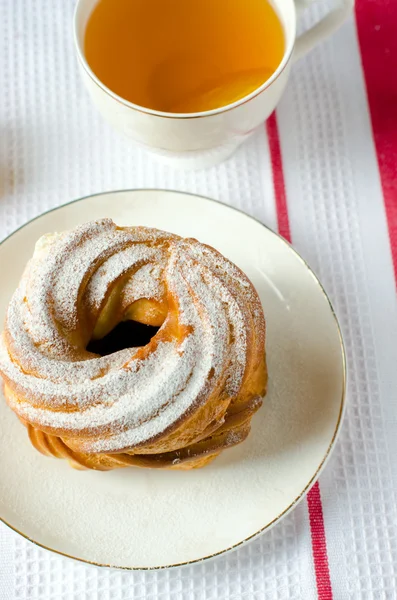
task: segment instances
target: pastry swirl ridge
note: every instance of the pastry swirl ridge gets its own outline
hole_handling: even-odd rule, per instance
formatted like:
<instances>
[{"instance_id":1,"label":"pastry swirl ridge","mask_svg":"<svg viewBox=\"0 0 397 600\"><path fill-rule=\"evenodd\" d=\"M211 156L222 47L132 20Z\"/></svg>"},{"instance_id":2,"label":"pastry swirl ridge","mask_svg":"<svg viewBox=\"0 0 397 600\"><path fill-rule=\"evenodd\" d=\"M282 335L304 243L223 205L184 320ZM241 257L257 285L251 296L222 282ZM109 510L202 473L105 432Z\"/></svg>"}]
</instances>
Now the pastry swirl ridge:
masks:
<instances>
[{"instance_id":1,"label":"pastry swirl ridge","mask_svg":"<svg viewBox=\"0 0 397 600\"><path fill-rule=\"evenodd\" d=\"M8 307L4 331L0 343L0 370L5 382L5 394L8 404L26 426L32 443L42 453L66 459L76 468L109 469L128 466L168 468L190 468L203 466L223 450L244 440L249 433L251 417L260 406L266 390L265 323L259 298L248 278L232 263L215 250L195 240L144 227L118 227L108 218L81 225L74 230L41 238ZM86 349L90 340L104 338L122 320L130 320L160 328L144 347L130 347L102 357Z\"/></svg>"}]
</instances>

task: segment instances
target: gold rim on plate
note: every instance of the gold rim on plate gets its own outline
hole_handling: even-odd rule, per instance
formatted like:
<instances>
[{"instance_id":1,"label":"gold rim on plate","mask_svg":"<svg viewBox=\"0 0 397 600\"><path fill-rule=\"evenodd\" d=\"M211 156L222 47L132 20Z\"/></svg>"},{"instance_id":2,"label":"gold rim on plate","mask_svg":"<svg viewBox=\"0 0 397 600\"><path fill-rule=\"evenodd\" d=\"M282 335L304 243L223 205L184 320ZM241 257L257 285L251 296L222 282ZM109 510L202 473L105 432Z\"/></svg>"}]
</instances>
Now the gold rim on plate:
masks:
<instances>
[{"instance_id":1,"label":"gold rim on plate","mask_svg":"<svg viewBox=\"0 0 397 600\"><path fill-rule=\"evenodd\" d=\"M101 563L78 557L47 546L35 540L13 526L0 516L0 521L27 540L39 547L61 556L94 566L118 569L129 571L153 571L192 565L220 556L238 548L262 534L273 526L290 512L303 498L310 490L317 480L330 456L340 430L343 416L346 405L346 387L347 373L346 352L339 322L332 304L323 286L314 272L305 260L285 238L257 219L239 209L214 199L187 192L172 190L146 188L142 189L131 189L117 190L92 194L79 198L62 205L50 209L31 219L22 225L0 242L0 246L22 229L43 216L79 202L100 196L119 193L152 192L170 193L190 196L219 204L240 213L259 224L281 240L295 255L306 268L319 287L331 311L339 337L343 371L342 394L340 402L340 408L336 425L331 441L324 456L315 473L301 493L292 501L290 505L269 523L251 535L237 543L220 551L207 556L185 562L151 567L130 567Z\"/></svg>"}]
</instances>

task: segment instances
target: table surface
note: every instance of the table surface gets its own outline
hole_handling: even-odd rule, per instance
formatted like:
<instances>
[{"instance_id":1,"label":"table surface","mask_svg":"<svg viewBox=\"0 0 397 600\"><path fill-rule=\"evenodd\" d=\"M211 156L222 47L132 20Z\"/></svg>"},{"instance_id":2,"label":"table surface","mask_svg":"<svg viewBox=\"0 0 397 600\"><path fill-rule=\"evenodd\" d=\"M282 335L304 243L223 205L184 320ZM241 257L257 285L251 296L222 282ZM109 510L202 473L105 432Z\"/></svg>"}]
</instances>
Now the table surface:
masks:
<instances>
[{"instance_id":1,"label":"table surface","mask_svg":"<svg viewBox=\"0 0 397 600\"><path fill-rule=\"evenodd\" d=\"M295 66L289 85L276 113L226 164L201 172L174 171L157 163L110 129L93 108L79 78L73 50L71 27L74 1L43 2L39 0L0 0L0 239L45 210L89 193L124 188L160 187L208 195L245 210L289 238L320 277L336 308L345 338L348 361L347 412L338 444L328 466L304 502L267 534L231 554L200 565L162 572L119 572L86 566L41 550L0 524L0 599L200 600L221 599L385 599L397 599L397 438L396 434L397 338L396 286L397 242L397 192L395 188L397 167L397 43L396 38L397 6L390 0L357 0L355 15L339 32ZM333 3L323 0L312 7L304 17L304 27L314 21Z\"/></svg>"}]
</instances>

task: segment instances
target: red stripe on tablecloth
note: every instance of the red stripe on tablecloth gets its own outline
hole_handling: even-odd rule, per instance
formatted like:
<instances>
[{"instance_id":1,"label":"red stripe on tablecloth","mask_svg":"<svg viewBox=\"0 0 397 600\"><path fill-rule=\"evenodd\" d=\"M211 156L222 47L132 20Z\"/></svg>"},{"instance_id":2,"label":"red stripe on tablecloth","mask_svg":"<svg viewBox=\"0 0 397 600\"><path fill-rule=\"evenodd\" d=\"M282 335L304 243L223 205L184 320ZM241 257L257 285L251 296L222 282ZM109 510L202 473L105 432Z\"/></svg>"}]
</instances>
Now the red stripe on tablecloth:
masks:
<instances>
[{"instance_id":1,"label":"red stripe on tablecloth","mask_svg":"<svg viewBox=\"0 0 397 600\"><path fill-rule=\"evenodd\" d=\"M317 481L308 494L307 499L310 526L312 543L313 557L318 594L319 600L332 600L333 596L329 568L323 513L319 483Z\"/></svg>"},{"instance_id":2,"label":"red stripe on tablecloth","mask_svg":"<svg viewBox=\"0 0 397 600\"><path fill-rule=\"evenodd\" d=\"M269 118L266 123L272 169L276 208L278 226L278 230L281 235L290 242L291 238L288 210L286 198L286 192L280 145L276 115L275 111Z\"/></svg>"},{"instance_id":3,"label":"red stripe on tablecloth","mask_svg":"<svg viewBox=\"0 0 397 600\"><path fill-rule=\"evenodd\" d=\"M332 600L332 591L329 568L323 513L319 484L317 482L307 495L307 500L311 533L313 559L317 586L319 600ZM272 168L278 226L279 233L291 243L291 236L283 168L276 113L272 113L266 124Z\"/></svg>"},{"instance_id":4,"label":"red stripe on tablecloth","mask_svg":"<svg viewBox=\"0 0 397 600\"><path fill-rule=\"evenodd\" d=\"M356 17L358 36L366 85L374 138L383 192L393 260L394 272L397 281L397 0L356 0Z\"/></svg>"}]
</instances>

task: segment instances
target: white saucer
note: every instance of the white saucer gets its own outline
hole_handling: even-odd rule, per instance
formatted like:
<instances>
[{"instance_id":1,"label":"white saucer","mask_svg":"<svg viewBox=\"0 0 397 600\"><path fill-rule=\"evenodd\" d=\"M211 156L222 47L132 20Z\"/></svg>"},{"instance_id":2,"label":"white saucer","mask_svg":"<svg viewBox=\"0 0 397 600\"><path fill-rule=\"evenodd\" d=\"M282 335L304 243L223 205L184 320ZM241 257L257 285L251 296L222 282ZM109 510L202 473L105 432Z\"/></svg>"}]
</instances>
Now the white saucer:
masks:
<instances>
[{"instance_id":1,"label":"white saucer","mask_svg":"<svg viewBox=\"0 0 397 600\"><path fill-rule=\"evenodd\" d=\"M283 239L247 215L214 201L182 193L149 190L115 192L88 197L49 212L25 225L0 245L0 320L38 237L46 232L61 231L85 221L107 216L120 225L149 225L187 236L193 236L216 247L246 272L261 295L267 323L267 350L269 374L269 391L263 406L254 418L251 435L246 442L224 453L207 468L186 472L129 469L105 473L74 471L63 461L42 456L30 444L25 430L0 397L0 517L9 526L41 546L83 561L131 569L176 566L209 558L232 549L268 529L297 504L317 478L334 445L343 412L345 389L345 363L343 345L337 320L324 291L309 267Z\"/></svg>"}]
</instances>

